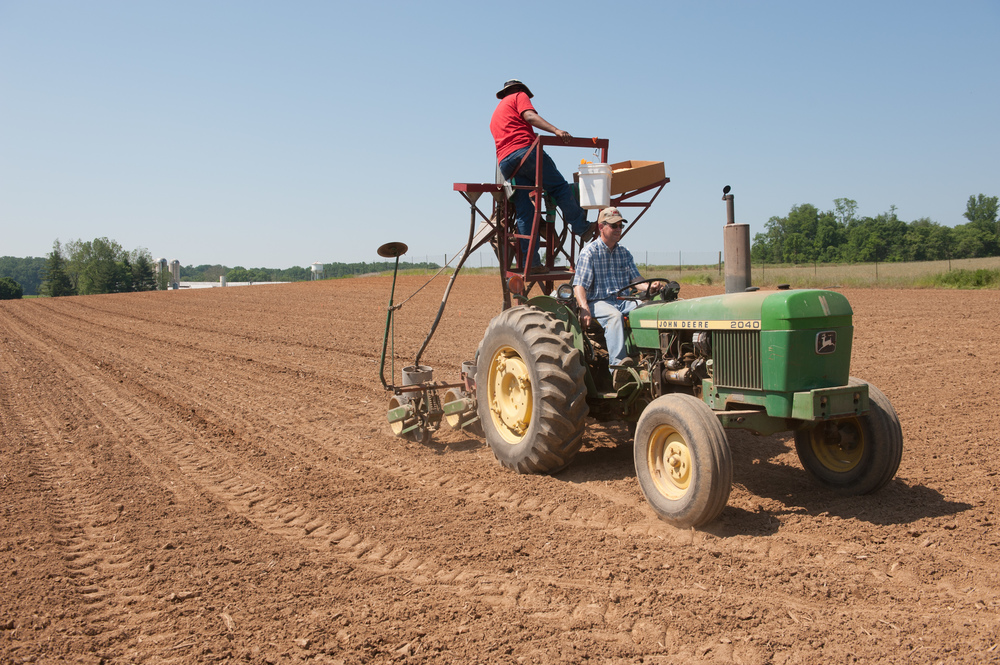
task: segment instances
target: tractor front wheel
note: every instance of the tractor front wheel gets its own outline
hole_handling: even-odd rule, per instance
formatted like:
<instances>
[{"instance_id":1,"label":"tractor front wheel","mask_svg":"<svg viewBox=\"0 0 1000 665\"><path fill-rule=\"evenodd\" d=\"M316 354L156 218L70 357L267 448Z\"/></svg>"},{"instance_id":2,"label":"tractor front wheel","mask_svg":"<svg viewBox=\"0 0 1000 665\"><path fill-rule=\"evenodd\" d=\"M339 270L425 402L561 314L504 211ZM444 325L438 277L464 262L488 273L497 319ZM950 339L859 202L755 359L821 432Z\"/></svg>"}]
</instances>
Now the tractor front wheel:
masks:
<instances>
[{"instance_id":1,"label":"tractor front wheel","mask_svg":"<svg viewBox=\"0 0 1000 665\"><path fill-rule=\"evenodd\" d=\"M803 466L819 483L844 495L859 495L871 493L886 485L894 476L901 461L903 442L899 420L888 398L875 386L868 384L870 412L862 416L817 423L795 433L796 451ZM866 385L864 381L852 377L849 385Z\"/></svg>"},{"instance_id":2,"label":"tractor front wheel","mask_svg":"<svg viewBox=\"0 0 1000 665\"><path fill-rule=\"evenodd\" d=\"M732 459L725 430L710 407L700 400L687 394L668 394L653 400L640 416L636 429L634 455L637 478L647 500L661 519L677 527L701 526L715 519L726 505L731 490L733 470Z\"/></svg>"},{"instance_id":3,"label":"tractor front wheel","mask_svg":"<svg viewBox=\"0 0 1000 665\"><path fill-rule=\"evenodd\" d=\"M477 380L478 412L485 437L499 462L504 466L522 473L553 473L567 466L581 447L587 413L585 371L581 352L572 346L572 339L563 322L544 311L530 306L518 306L506 310L491 321L477 352Z\"/></svg>"}]
</instances>

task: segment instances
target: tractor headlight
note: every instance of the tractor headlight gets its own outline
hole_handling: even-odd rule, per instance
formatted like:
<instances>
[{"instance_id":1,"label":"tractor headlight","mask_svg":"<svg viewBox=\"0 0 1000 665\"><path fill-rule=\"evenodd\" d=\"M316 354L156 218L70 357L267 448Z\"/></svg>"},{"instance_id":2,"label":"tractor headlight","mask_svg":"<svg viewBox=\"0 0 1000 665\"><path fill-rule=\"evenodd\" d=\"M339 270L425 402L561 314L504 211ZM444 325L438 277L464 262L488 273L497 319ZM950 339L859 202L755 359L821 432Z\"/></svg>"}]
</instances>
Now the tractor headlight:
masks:
<instances>
[{"instance_id":1,"label":"tractor headlight","mask_svg":"<svg viewBox=\"0 0 1000 665\"><path fill-rule=\"evenodd\" d=\"M573 289L571 285L566 283L563 283L558 287L556 295L558 300L568 300L572 299L573 295Z\"/></svg>"}]
</instances>

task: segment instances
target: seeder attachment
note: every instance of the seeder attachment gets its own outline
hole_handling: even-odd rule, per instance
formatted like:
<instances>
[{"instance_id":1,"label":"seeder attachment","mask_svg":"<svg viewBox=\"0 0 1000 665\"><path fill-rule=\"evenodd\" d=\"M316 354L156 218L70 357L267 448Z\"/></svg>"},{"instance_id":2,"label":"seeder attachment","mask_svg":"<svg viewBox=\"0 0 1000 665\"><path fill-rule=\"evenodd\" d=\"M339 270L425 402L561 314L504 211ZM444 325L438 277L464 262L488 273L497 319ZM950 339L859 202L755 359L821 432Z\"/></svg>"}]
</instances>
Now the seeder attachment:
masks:
<instances>
[{"instance_id":1,"label":"seeder attachment","mask_svg":"<svg viewBox=\"0 0 1000 665\"><path fill-rule=\"evenodd\" d=\"M438 431L443 417L447 425L455 429L468 429L476 427L479 420L476 408L475 383L476 363L463 362L460 382L452 383L434 382L433 377L433 368L419 364L419 358L433 334L447 300L446 294L430 334L418 353L415 363L402 369L402 380L400 385L391 384L386 381L384 370L390 335L394 338L394 313L400 307L393 304L399 258L408 248L404 243L392 242L381 246L377 251L380 256L396 258L380 363L380 379L384 387L393 392L388 405L387 417L392 434L421 443L429 443L432 431ZM391 362L391 376L395 374L394 362ZM395 357L394 350L389 356Z\"/></svg>"}]
</instances>

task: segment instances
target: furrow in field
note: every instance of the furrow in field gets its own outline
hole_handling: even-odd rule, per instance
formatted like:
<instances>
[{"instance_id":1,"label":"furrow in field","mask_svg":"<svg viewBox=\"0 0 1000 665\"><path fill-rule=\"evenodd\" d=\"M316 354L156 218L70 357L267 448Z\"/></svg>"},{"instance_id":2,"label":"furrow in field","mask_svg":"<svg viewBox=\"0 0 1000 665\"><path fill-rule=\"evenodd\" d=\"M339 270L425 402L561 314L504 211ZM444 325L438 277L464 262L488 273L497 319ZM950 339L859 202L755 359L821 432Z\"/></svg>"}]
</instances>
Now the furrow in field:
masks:
<instances>
[{"instance_id":1,"label":"furrow in field","mask_svg":"<svg viewBox=\"0 0 1000 665\"><path fill-rule=\"evenodd\" d=\"M101 406L97 416L104 428L120 439L144 441L147 445L159 437L160 445L168 450L185 478L269 532L285 539L295 541L311 549L328 552L344 562L376 574L393 576L415 584L437 586L496 605L516 606L522 590L540 588L543 577L524 573L520 586L507 583L503 574L473 566L456 567L443 561L432 552L425 553L405 542L395 542L373 537L349 525L330 521L323 516L287 499L275 478L250 472L241 463L197 431L179 429L154 403L137 401L135 395L122 391L117 383L87 367L97 367L87 362L74 362L64 350L51 351L66 374L76 377L78 395L88 397ZM516 507L509 491L481 489L484 500L494 496L504 506ZM573 591L589 587L588 580L570 577L557 585ZM559 506L538 506L538 516L559 515ZM564 507L564 522L577 512ZM426 485L426 479L415 478L414 489ZM574 605L559 611L572 616ZM402 470L399 477L413 475L407 470ZM161 423L154 433L153 422ZM527 597L537 597L532 591Z\"/></svg>"},{"instance_id":2,"label":"furrow in field","mask_svg":"<svg viewBox=\"0 0 1000 665\"><path fill-rule=\"evenodd\" d=\"M90 636L102 635L107 642L120 642L129 639L121 624L138 616L144 621L155 623L162 620L161 612L150 594L150 581L142 570L142 557L118 523L125 504L109 504L104 495L108 491L89 452L98 445L77 438L63 423L77 416L71 401L52 392L60 389L61 373L53 364L40 365L24 352L33 341L18 335L16 329L5 327L7 347L4 359L3 412L27 438L27 456L31 469L28 474L45 504L44 514L51 530L51 542L62 562L62 582L71 594L64 599L61 614L66 617L85 618L90 627ZM33 406L45 399L53 408L39 412ZM18 349L9 348L16 339Z\"/></svg>"}]
</instances>

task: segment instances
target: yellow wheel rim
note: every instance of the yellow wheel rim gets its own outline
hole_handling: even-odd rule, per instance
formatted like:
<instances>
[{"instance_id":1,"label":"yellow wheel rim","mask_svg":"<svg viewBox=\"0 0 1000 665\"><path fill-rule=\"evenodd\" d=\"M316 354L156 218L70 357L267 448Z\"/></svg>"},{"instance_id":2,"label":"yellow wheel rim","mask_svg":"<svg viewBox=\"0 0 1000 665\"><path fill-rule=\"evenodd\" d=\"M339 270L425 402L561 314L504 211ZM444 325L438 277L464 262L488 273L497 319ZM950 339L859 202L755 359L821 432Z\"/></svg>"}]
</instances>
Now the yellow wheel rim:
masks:
<instances>
[{"instance_id":1,"label":"yellow wheel rim","mask_svg":"<svg viewBox=\"0 0 1000 665\"><path fill-rule=\"evenodd\" d=\"M511 347L501 347L493 356L490 362L487 386L487 396L491 417L496 430L507 443L515 445L522 441L531 421L532 411L532 387L527 365L517 352Z\"/></svg>"},{"instance_id":2,"label":"yellow wheel rim","mask_svg":"<svg viewBox=\"0 0 1000 665\"><path fill-rule=\"evenodd\" d=\"M445 415L444 418L449 427L455 429L459 428L461 421L461 414L455 413L456 414ZM446 404L460 398L460 394L454 389L449 389L446 392L442 400L442 404Z\"/></svg>"},{"instance_id":3,"label":"yellow wheel rim","mask_svg":"<svg viewBox=\"0 0 1000 665\"><path fill-rule=\"evenodd\" d=\"M692 461L689 446L679 432L669 425L658 425L652 433L647 450L647 464L649 473L658 491L668 499L677 500L684 496L690 486L692 471Z\"/></svg>"},{"instance_id":4,"label":"yellow wheel rim","mask_svg":"<svg viewBox=\"0 0 1000 665\"><path fill-rule=\"evenodd\" d=\"M849 419L838 424L838 429L840 436L840 442L830 442L823 436L822 427L815 427L810 436L811 448L817 459L825 468L838 473L845 473L854 469L861 461L864 453L865 443L863 434L857 419Z\"/></svg>"},{"instance_id":5,"label":"yellow wheel rim","mask_svg":"<svg viewBox=\"0 0 1000 665\"><path fill-rule=\"evenodd\" d=\"M399 422L390 423L390 428L394 435L401 436L404 426L404 421L397 421ZM388 409L390 411L401 406L402 402L396 395L390 398Z\"/></svg>"}]
</instances>

